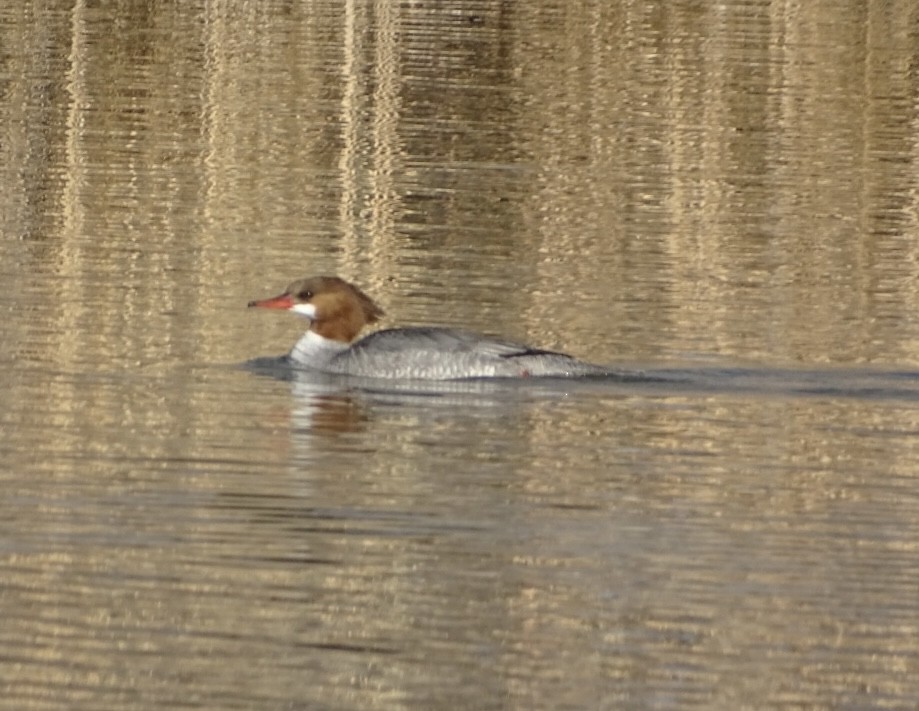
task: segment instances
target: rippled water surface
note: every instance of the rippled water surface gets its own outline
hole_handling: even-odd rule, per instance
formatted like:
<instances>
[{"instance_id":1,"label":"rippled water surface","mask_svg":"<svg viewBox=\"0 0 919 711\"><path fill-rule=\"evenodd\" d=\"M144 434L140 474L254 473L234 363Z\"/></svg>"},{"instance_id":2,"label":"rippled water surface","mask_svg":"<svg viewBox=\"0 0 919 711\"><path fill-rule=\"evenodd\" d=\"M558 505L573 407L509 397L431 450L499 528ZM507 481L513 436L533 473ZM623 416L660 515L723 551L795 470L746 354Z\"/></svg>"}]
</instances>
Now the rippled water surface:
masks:
<instances>
[{"instance_id":1,"label":"rippled water surface","mask_svg":"<svg viewBox=\"0 0 919 711\"><path fill-rule=\"evenodd\" d=\"M919 10L911 2L513 3L465 2L153 3L5 3L0 10L0 280L0 709L291 708L914 709L919 698L919 86ZM335 273L361 284L389 313L384 325L439 323L487 331L615 366L621 377L592 380L390 384L308 376L277 363L304 325L284 314L246 311L247 300L276 293L294 277Z\"/></svg>"}]
</instances>

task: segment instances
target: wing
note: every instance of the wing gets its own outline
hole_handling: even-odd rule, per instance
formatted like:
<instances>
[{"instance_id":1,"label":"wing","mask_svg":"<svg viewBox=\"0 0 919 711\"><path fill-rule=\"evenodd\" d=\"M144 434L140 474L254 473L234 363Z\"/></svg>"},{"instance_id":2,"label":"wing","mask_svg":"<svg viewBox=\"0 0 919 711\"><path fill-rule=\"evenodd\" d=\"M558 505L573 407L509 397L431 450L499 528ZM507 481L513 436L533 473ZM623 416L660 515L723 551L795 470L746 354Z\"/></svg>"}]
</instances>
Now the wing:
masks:
<instances>
[{"instance_id":1,"label":"wing","mask_svg":"<svg viewBox=\"0 0 919 711\"><path fill-rule=\"evenodd\" d=\"M565 354L534 348L516 342L488 337L466 331L435 327L414 327L376 331L363 338L352 346L352 350L357 354L371 349L375 352L397 352L424 351L430 353L465 353L502 358L515 358L527 356L550 355L564 356Z\"/></svg>"}]
</instances>

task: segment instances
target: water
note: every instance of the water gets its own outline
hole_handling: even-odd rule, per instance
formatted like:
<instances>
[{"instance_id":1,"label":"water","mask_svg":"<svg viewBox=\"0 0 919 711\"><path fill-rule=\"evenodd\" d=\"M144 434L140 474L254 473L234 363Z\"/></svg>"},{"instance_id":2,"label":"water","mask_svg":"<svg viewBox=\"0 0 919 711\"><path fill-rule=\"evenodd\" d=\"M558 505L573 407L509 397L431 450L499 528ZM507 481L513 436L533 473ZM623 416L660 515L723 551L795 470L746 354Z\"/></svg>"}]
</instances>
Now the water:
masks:
<instances>
[{"instance_id":1,"label":"water","mask_svg":"<svg viewBox=\"0 0 919 711\"><path fill-rule=\"evenodd\" d=\"M7 3L0 12L0 482L0 707L13 709L276 708L914 708L919 697L917 436L919 426L919 356L915 57L919 16L911 3L681 4L436 3L179 4L171 7ZM623 376L607 380L384 384L311 377L283 369L276 360L298 337L303 324L287 315L246 311L245 303L315 273L336 273L360 283L390 314L385 326L433 323L471 327L613 365Z\"/></svg>"}]
</instances>

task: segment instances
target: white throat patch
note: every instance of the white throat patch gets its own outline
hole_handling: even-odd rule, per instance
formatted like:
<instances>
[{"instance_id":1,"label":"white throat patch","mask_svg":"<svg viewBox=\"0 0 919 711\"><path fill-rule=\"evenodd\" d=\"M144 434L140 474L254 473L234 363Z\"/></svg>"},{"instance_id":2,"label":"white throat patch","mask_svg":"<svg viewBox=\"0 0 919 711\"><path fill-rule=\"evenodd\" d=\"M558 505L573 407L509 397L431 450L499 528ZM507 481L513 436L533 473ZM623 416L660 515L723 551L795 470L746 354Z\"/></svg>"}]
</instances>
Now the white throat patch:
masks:
<instances>
[{"instance_id":1,"label":"white throat patch","mask_svg":"<svg viewBox=\"0 0 919 711\"><path fill-rule=\"evenodd\" d=\"M291 311L299 315L312 320L316 320L316 309L315 305L308 303L296 304L289 309Z\"/></svg>"}]
</instances>

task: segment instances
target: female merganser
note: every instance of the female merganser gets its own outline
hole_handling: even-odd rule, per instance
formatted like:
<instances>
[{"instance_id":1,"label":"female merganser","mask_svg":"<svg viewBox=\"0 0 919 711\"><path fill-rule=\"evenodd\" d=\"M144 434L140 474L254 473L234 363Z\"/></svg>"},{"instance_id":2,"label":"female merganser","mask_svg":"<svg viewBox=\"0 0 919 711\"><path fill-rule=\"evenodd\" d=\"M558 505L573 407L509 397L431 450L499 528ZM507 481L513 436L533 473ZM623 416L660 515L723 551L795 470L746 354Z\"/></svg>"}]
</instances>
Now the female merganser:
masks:
<instances>
[{"instance_id":1,"label":"female merganser","mask_svg":"<svg viewBox=\"0 0 919 711\"><path fill-rule=\"evenodd\" d=\"M610 374L608 369L580 361L566 354L534 348L514 342L484 337L469 332L439 327L417 327L380 330L350 344L365 325L378 321L385 313L371 298L354 285L334 276L318 276L295 281L279 296L249 302L248 306L291 311L310 320L310 328L289 353L288 359L298 366L322 372L366 377L445 380L468 378L545 376L577 376Z\"/></svg>"}]
</instances>

